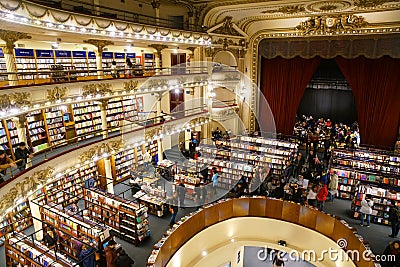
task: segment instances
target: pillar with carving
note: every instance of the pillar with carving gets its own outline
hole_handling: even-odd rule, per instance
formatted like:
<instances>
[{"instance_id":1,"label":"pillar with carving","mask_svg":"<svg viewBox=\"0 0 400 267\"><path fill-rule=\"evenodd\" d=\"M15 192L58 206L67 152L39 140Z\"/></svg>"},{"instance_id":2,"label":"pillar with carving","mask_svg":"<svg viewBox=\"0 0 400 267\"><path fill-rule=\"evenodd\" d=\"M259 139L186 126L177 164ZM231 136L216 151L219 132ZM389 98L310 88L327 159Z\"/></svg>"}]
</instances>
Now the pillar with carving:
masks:
<instances>
[{"instance_id":1,"label":"pillar with carving","mask_svg":"<svg viewBox=\"0 0 400 267\"><path fill-rule=\"evenodd\" d=\"M106 40L90 39L86 40L84 40L84 43L90 44L96 47L97 49L97 51L95 51L96 55L96 67L98 71L97 72L98 79L102 79L103 77L103 72L102 57L102 53L104 48L109 45L113 45L114 43L110 41Z\"/></svg>"},{"instance_id":2,"label":"pillar with carving","mask_svg":"<svg viewBox=\"0 0 400 267\"><path fill-rule=\"evenodd\" d=\"M148 46L151 47L155 49L156 50L155 57L155 63L156 73L158 73L160 72L160 68L162 68L162 63L161 65L162 59L162 50L169 47L167 45L159 44L152 44Z\"/></svg>"},{"instance_id":3,"label":"pillar with carving","mask_svg":"<svg viewBox=\"0 0 400 267\"><path fill-rule=\"evenodd\" d=\"M23 142L27 144L27 140L25 122L25 117L24 115L20 115L16 117L12 117L11 119L15 125L16 126L19 142Z\"/></svg>"},{"instance_id":4,"label":"pillar with carving","mask_svg":"<svg viewBox=\"0 0 400 267\"><path fill-rule=\"evenodd\" d=\"M157 26L159 24L160 10L160 0L152 0L151 4L152 6L155 11L156 22Z\"/></svg>"},{"instance_id":5,"label":"pillar with carving","mask_svg":"<svg viewBox=\"0 0 400 267\"><path fill-rule=\"evenodd\" d=\"M108 133L107 118L107 114L106 109L107 111L108 100L102 100L100 106L101 122L101 126L103 138L104 138L108 137Z\"/></svg>"},{"instance_id":6,"label":"pillar with carving","mask_svg":"<svg viewBox=\"0 0 400 267\"><path fill-rule=\"evenodd\" d=\"M114 194L113 181L112 174L111 161L109 156L103 159L104 163L104 164L106 180L107 186L106 186L108 194L109 193Z\"/></svg>"},{"instance_id":7,"label":"pillar with carving","mask_svg":"<svg viewBox=\"0 0 400 267\"><path fill-rule=\"evenodd\" d=\"M5 30L0 29L0 39L2 39L6 44L2 46L1 47L3 51L6 65L7 72L11 73L12 74L8 74L8 78L9 84L10 86L17 85L18 85L18 78L16 72L16 67L15 60L13 54L13 50L15 46L15 42L16 42L21 39L31 39L31 36L30 36L25 33L18 32Z\"/></svg>"}]
</instances>

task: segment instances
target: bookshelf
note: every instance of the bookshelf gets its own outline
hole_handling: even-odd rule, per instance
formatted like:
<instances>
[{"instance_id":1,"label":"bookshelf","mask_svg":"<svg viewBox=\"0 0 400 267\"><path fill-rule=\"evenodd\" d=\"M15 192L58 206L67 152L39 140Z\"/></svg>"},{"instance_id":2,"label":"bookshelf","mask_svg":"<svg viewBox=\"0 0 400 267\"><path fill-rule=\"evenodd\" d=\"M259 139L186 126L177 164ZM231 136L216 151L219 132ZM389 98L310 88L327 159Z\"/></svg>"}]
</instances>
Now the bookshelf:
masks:
<instances>
[{"instance_id":1,"label":"bookshelf","mask_svg":"<svg viewBox=\"0 0 400 267\"><path fill-rule=\"evenodd\" d=\"M10 147L9 139L7 133L6 128L4 128L3 123L4 122L3 119L0 123L0 146L3 150L8 151L9 151Z\"/></svg>"},{"instance_id":2,"label":"bookshelf","mask_svg":"<svg viewBox=\"0 0 400 267\"><path fill-rule=\"evenodd\" d=\"M168 209L168 205L165 202L166 196L166 192L163 190L159 188L155 188L148 186L142 186L143 190L138 191L133 197L138 202L142 205L146 206L148 209L148 213L155 215L159 217L163 217L166 213Z\"/></svg>"},{"instance_id":3,"label":"bookshelf","mask_svg":"<svg viewBox=\"0 0 400 267\"><path fill-rule=\"evenodd\" d=\"M125 119L131 121L138 121L139 119L137 106L136 99L134 96L125 96L127 97L123 97L122 101L123 107L123 114Z\"/></svg>"},{"instance_id":4,"label":"bookshelf","mask_svg":"<svg viewBox=\"0 0 400 267\"><path fill-rule=\"evenodd\" d=\"M15 122L14 122L10 119L8 119L4 122L6 122L7 128L9 135L11 146L15 146L16 145L20 142L18 134L17 126Z\"/></svg>"},{"instance_id":5,"label":"bookshelf","mask_svg":"<svg viewBox=\"0 0 400 267\"><path fill-rule=\"evenodd\" d=\"M95 76L97 75L96 68L97 70L96 56L95 52L91 51L88 52L87 63L88 61L89 75L91 76Z\"/></svg>"},{"instance_id":6,"label":"bookshelf","mask_svg":"<svg viewBox=\"0 0 400 267\"><path fill-rule=\"evenodd\" d=\"M338 149L333 152L333 159L332 163L331 174L336 171L339 178L339 187L338 189L340 198L351 199L354 195L356 185L360 183L391 186L396 187L400 186L400 156L391 155L384 151L346 150Z\"/></svg>"},{"instance_id":7,"label":"bookshelf","mask_svg":"<svg viewBox=\"0 0 400 267\"><path fill-rule=\"evenodd\" d=\"M112 64L111 64L114 59L114 55L113 54L115 53L111 52L102 52L102 66L104 70L108 70L110 69Z\"/></svg>"},{"instance_id":8,"label":"bookshelf","mask_svg":"<svg viewBox=\"0 0 400 267\"><path fill-rule=\"evenodd\" d=\"M144 54L143 55L143 65L144 69L151 69L155 68L155 63L154 54L150 53L146 53Z\"/></svg>"},{"instance_id":9,"label":"bookshelf","mask_svg":"<svg viewBox=\"0 0 400 267\"><path fill-rule=\"evenodd\" d=\"M52 50L35 50L36 57L37 69L39 72L48 71L50 71L51 67L51 66L55 64L54 53L54 51ZM40 74L39 73L38 78L46 79L49 78L49 74Z\"/></svg>"},{"instance_id":10,"label":"bookshelf","mask_svg":"<svg viewBox=\"0 0 400 267\"><path fill-rule=\"evenodd\" d=\"M114 183L119 183L131 177L130 172L130 168L136 165L137 150L135 148L131 148L131 149L124 150L113 155L111 159L111 165L112 169L113 177L115 177Z\"/></svg>"},{"instance_id":11,"label":"bookshelf","mask_svg":"<svg viewBox=\"0 0 400 267\"><path fill-rule=\"evenodd\" d=\"M116 131L120 130L119 126L122 126L123 118L124 118L124 114L123 109L124 111L123 105L122 98L114 98L109 100L107 106L106 110L106 114L107 126L110 132Z\"/></svg>"},{"instance_id":12,"label":"bookshelf","mask_svg":"<svg viewBox=\"0 0 400 267\"><path fill-rule=\"evenodd\" d=\"M4 219L0 223L0 246L4 245L5 241L11 237L15 232L22 232L34 224L33 223L28 200L26 199L15 207L14 207L12 211L7 214Z\"/></svg>"},{"instance_id":13,"label":"bookshelf","mask_svg":"<svg viewBox=\"0 0 400 267\"><path fill-rule=\"evenodd\" d=\"M109 231L106 227L91 220L86 216L82 215L79 213L74 213L53 203L48 203L41 206L40 209L41 217L43 225L43 230L50 226L57 230L60 234L60 238L64 236L72 237L81 240L87 239L91 241L95 247L100 248L101 244L110 236ZM65 254L74 259L77 259L77 255L74 253L73 244L70 242L63 242L60 246L60 252Z\"/></svg>"},{"instance_id":14,"label":"bookshelf","mask_svg":"<svg viewBox=\"0 0 400 267\"><path fill-rule=\"evenodd\" d=\"M125 58L125 53L114 53L114 59L116 63L117 69L122 70L124 70L125 66L126 59Z\"/></svg>"},{"instance_id":15,"label":"bookshelf","mask_svg":"<svg viewBox=\"0 0 400 267\"><path fill-rule=\"evenodd\" d=\"M64 208L84 197L83 196L83 187L85 186L85 182L91 179L94 181L95 186L98 174L96 163L93 162L83 165L78 169L73 170L68 173L61 176L49 183L44 187L45 202L50 202L62 205Z\"/></svg>"},{"instance_id":16,"label":"bookshelf","mask_svg":"<svg viewBox=\"0 0 400 267\"><path fill-rule=\"evenodd\" d=\"M32 74L24 74L24 72L36 72L37 68L34 50L32 49L15 48L14 51L16 66L17 71L19 76L20 76L19 79L34 79L34 75Z\"/></svg>"},{"instance_id":17,"label":"bookshelf","mask_svg":"<svg viewBox=\"0 0 400 267\"><path fill-rule=\"evenodd\" d=\"M3 51L0 47L0 72L1 74L7 72L6 63ZM8 76L6 75L1 75L0 77L0 81L3 81L8 80Z\"/></svg>"},{"instance_id":18,"label":"bookshelf","mask_svg":"<svg viewBox=\"0 0 400 267\"><path fill-rule=\"evenodd\" d=\"M393 200L400 201L400 191L398 187L396 191L387 187L386 188L373 185L361 184L357 186L355 196L352 202L352 209L354 212L354 217L356 218L360 216L359 211L361 207L361 201L367 194L371 195L374 204L372 208L373 210L372 214L371 221L372 222L380 224L389 225L389 210Z\"/></svg>"},{"instance_id":19,"label":"bookshelf","mask_svg":"<svg viewBox=\"0 0 400 267\"><path fill-rule=\"evenodd\" d=\"M30 146L33 150L33 152L37 152L47 148L49 144L48 142L48 138L43 111L41 110L37 110L26 114L26 125Z\"/></svg>"},{"instance_id":20,"label":"bookshelf","mask_svg":"<svg viewBox=\"0 0 400 267\"><path fill-rule=\"evenodd\" d=\"M77 76L83 76L87 75L88 69L87 51L72 51L72 56L73 64L75 67L77 71Z\"/></svg>"},{"instance_id":21,"label":"bookshelf","mask_svg":"<svg viewBox=\"0 0 400 267\"><path fill-rule=\"evenodd\" d=\"M46 108L45 111L45 117L49 138L50 142L52 146L57 145L65 141L66 139L66 129L64 125L63 115L63 111L61 107L57 106L59 107Z\"/></svg>"},{"instance_id":22,"label":"bookshelf","mask_svg":"<svg viewBox=\"0 0 400 267\"><path fill-rule=\"evenodd\" d=\"M153 160L155 156L158 155L158 145L157 140L153 140L148 143L147 149L149 153L152 156Z\"/></svg>"},{"instance_id":23,"label":"bookshelf","mask_svg":"<svg viewBox=\"0 0 400 267\"><path fill-rule=\"evenodd\" d=\"M134 202L106 192L96 188L92 188L90 189L84 189L85 208L88 210L87 215L91 219L100 223L104 223L113 229L113 232L121 238L136 245L136 246L146 238L150 236L150 232L148 224L148 220L147 207L138 204Z\"/></svg>"},{"instance_id":24,"label":"bookshelf","mask_svg":"<svg viewBox=\"0 0 400 267\"><path fill-rule=\"evenodd\" d=\"M76 133L78 137L78 141L79 141L97 136L100 133L95 133L88 135L85 134L101 130L101 117L100 106L94 102L82 102L73 104L73 110L75 125Z\"/></svg>"},{"instance_id":25,"label":"bookshelf","mask_svg":"<svg viewBox=\"0 0 400 267\"><path fill-rule=\"evenodd\" d=\"M42 244L38 241L21 233L17 233L11 238L9 240L5 247L6 265L9 266L13 266L13 262L18 263L18 266L23 266L40 267L44 266L65 267L74 266L78 264L64 255L58 253L55 256L55 252L51 250Z\"/></svg>"},{"instance_id":26,"label":"bookshelf","mask_svg":"<svg viewBox=\"0 0 400 267\"><path fill-rule=\"evenodd\" d=\"M55 50L55 64L59 64L63 66L63 67L70 68L74 67L74 65L72 59L72 55L71 51L61 50Z\"/></svg>"}]
</instances>

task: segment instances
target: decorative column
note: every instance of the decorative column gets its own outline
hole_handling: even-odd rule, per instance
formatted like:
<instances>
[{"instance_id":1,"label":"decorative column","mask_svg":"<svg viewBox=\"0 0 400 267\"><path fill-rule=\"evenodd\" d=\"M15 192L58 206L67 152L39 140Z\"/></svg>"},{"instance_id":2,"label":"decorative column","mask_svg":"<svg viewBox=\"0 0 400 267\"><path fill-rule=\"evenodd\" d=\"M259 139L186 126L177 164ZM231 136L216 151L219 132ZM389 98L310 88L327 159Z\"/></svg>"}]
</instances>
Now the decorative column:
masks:
<instances>
[{"instance_id":1,"label":"decorative column","mask_svg":"<svg viewBox=\"0 0 400 267\"><path fill-rule=\"evenodd\" d=\"M107 157L103 159L104 161L105 174L106 178L107 188L107 192L114 194L113 182L112 173L110 157Z\"/></svg>"},{"instance_id":2,"label":"decorative column","mask_svg":"<svg viewBox=\"0 0 400 267\"><path fill-rule=\"evenodd\" d=\"M155 49L156 50L155 57L155 63L156 73L158 73L160 72L160 68L162 68L161 59L162 61L162 50L169 47L167 45L159 44L152 44L148 46L151 47Z\"/></svg>"},{"instance_id":3,"label":"decorative column","mask_svg":"<svg viewBox=\"0 0 400 267\"><path fill-rule=\"evenodd\" d=\"M238 69L241 73L245 73L245 57L247 50L247 45L245 41L244 40L240 40L239 43L241 46L242 47L238 49Z\"/></svg>"},{"instance_id":4,"label":"decorative column","mask_svg":"<svg viewBox=\"0 0 400 267\"><path fill-rule=\"evenodd\" d=\"M100 15L100 6L99 8L100 4L100 0L93 0L93 10L95 15Z\"/></svg>"},{"instance_id":5,"label":"decorative column","mask_svg":"<svg viewBox=\"0 0 400 267\"><path fill-rule=\"evenodd\" d=\"M25 123L25 117L24 115L20 115L16 117L12 117L11 119L14 123L16 126L18 137L18 138L20 142L24 142L27 144L26 130Z\"/></svg>"},{"instance_id":6,"label":"decorative column","mask_svg":"<svg viewBox=\"0 0 400 267\"><path fill-rule=\"evenodd\" d=\"M28 34L19 32L4 30L0 29L0 39L2 39L6 44L1 46L3 51L6 64L6 66L7 72L14 73L12 74L8 74L9 86L18 85L18 78L16 72L16 66L13 54L13 51L15 46L15 42L21 39L30 39L32 38Z\"/></svg>"},{"instance_id":7,"label":"decorative column","mask_svg":"<svg viewBox=\"0 0 400 267\"><path fill-rule=\"evenodd\" d=\"M102 125L101 123L101 128L103 132L102 134L104 139L105 138L108 137L108 132L107 119L107 115L106 111L108 103L108 100L106 99L100 101L100 109L101 119Z\"/></svg>"},{"instance_id":8,"label":"decorative column","mask_svg":"<svg viewBox=\"0 0 400 267\"><path fill-rule=\"evenodd\" d=\"M159 11L160 5L160 0L152 0L151 4L153 8L155 11L156 22L157 26L159 24L160 10Z\"/></svg>"},{"instance_id":9,"label":"decorative column","mask_svg":"<svg viewBox=\"0 0 400 267\"><path fill-rule=\"evenodd\" d=\"M98 79L102 79L103 77L103 72L102 57L102 53L104 48L109 45L113 45L114 43L110 41L106 40L90 39L86 40L84 40L84 43L90 44L96 47L97 49L97 51L95 51L96 55L96 63Z\"/></svg>"}]
</instances>

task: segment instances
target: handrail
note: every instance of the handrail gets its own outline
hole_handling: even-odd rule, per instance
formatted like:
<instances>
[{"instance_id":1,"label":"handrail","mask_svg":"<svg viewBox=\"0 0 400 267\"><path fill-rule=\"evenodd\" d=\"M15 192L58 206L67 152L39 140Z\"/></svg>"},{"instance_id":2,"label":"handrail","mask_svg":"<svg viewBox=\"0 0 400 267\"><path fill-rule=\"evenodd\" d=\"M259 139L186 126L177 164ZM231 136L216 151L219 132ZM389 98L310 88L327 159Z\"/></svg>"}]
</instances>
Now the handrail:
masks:
<instances>
[{"instance_id":1,"label":"handrail","mask_svg":"<svg viewBox=\"0 0 400 267\"><path fill-rule=\"evenodd\" d=\"M11 85L0 87L8 89L24 85L47 84L55 84L69 82L79 82L91 80L125 79L145 77L169 75L182 75L203 74L207 73L207 67L182 67L178 67L155 68L126 68L116 69L119 73L120 78L112 77L113 70L109 68L105 69L75 70L59 70L53 71L47 70L33 71L27 72L23 71L15 72L0 72L0 82L16 82L21 84L11 86ZM52 76L55 72L58 76ZM26 78L26 76L33 76L30 78ZM14 76L16 79L9 79ZM40 76L47 76L41 79Z\"/></svg>"},{"instance_id":2,"label":"handrail","mask_svg":"<svg viewBox=\"0 0 400 267\"><path fill-rule=\"evenodd\" d=\"M327 237L336 242L344 238L348 246L342 249L349 251L359 251L361 256L367 250L366 246L357 236L354 228L351 228L342 222L340 218L332 216L311 208L290 202L262 197L250 198L228 199L206 207L186 217L184 222L178 226L174 226L167 237L162 240L162 245L151 254L157 256L147 263L154 267L161 267L166 266L178 250L194 236L209 227L232 218L245 217L257 217L274 219L296 224L317 232ZM373 257L370 262L362 256L359 261L354 261L355 265L359 267L370 267L374 266Z\"/></svg>"},{"instance_id":3,"label":"handrail","mask_svg":"<svg viewBox=\"0 0 400 267\"><path fill-rule=\"evenodd\" d=\"M204 32L207 30L203 27L200 27L200 25L192 24L188 22L180 22L167 19L163 18L159 18L151 16L133 12L95 4L81 1L77 0L35 0L31 0L26 2L31 2L45 6L59 9L83 14L88 15L108 18L113 19L120 19L126 21L142 24L149 25L160 26L168 28Z\"/></svg>"},{"instance_id":4,"label":"handrail","mask_svg":"<svg viewBox=\"0 0 400 267\"><path fill-rule=\"evenodd\" d=\"M10 176L5 176L6 180L0 184L0 189L4 186L24 173L42 164L47 161L74 150L80 148L91 145L98 142L139 131L142 131L146 129L167 123L179 120L183 118L183 116L178 116L183 113L185 117L199 115L203 114L207 114L208 111L201 107L195 107L197 108L188 109L184 111L180 111L175 113L166 114L140 121L140 127L131 127L130 129L126 126L124 126L124 132L115 132L115 130L113 134L113 129L121 128L121 126L117 127L111 127L106 130L99 130L95 131L63 141L63 142L53 146L48 147L44 150L42 150L43 154L38 152L35 154L39 155L43 155L43 159L38 162L25 170L14 173L12 168L10 168L11 172ZM48 157L49 151L51 152L56 149L63 147L72 144L72 148L68 149L64 152L49 156ZM79 138L83 138L87 136L91 136L95 136L92 138L83 139L83 142L79 142ZM164 120L164 117L168 115L174 118L168 120ZM138 124L131 122L130 125L138 125ZM96 136L102 139L98 140L93 140L97 137ZM189 111L189 115L184 113ZM148 124L147 122L152 122L152 124ZM86 140L91 140L87 143Z\"/></svg>"}]
</instances>

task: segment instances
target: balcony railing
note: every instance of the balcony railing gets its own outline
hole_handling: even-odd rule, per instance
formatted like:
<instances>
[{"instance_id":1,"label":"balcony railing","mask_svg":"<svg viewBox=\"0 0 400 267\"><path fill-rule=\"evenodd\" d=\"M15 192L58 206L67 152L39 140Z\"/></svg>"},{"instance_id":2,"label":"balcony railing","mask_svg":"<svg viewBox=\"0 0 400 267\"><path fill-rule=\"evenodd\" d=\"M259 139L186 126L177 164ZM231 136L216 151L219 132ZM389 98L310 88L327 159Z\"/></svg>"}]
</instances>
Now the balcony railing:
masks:
<instances>
[{"instance_id":1,"label":"balcony railing","mask_svg":"<svg viewBox=\"0 0 400 267\"><path fill-rule=\"evenodd\" d=\"M141 24L158 26L163 27L175 29L204 32L207 30L200 25L192 24L182 21L178 21L161 18L140 14L141 11L135 12L127 11L101 5L94 4L77 0L31 0L30 2L41 4L41 5L73 12L82 14L102 17L110 19L117 19Z\"/></svg>"}]
</instances>

